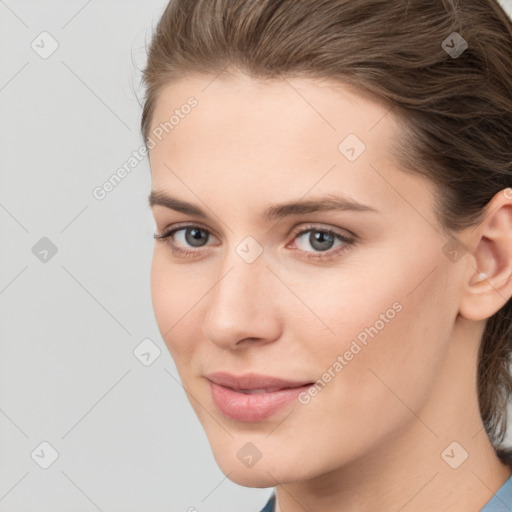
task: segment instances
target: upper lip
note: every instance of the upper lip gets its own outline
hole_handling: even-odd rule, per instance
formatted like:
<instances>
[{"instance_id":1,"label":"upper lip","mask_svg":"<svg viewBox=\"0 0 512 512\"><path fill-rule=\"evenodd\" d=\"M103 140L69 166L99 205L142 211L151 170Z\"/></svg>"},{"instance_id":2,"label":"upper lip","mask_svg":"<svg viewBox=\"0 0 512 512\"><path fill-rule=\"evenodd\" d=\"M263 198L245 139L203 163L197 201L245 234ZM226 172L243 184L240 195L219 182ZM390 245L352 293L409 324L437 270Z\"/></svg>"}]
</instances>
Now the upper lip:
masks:
<instances>
[{"instance_id":1,"label":"upper lip","mask_svg":"<svg viewBox=\"0 0 512 512\"><path fill-rule=\"evenodd\" d=\"M277 389L281 389L302 386L313 383L310 381L297 381L287 380L271 376L249 373L243 375L237 376L224 372L217 372L204 375L207 379L219 385L231 388L235 390L239 390L264 389L268 388Z\"/></svg>"}]
</instances>

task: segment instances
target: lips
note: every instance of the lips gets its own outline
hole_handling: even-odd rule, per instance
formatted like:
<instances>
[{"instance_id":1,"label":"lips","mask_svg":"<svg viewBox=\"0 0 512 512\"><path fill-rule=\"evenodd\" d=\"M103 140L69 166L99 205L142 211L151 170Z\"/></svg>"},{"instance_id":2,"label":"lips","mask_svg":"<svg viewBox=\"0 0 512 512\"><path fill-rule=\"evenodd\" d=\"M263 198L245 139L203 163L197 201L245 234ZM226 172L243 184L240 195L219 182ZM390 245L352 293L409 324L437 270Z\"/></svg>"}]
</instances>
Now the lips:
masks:
<instances>
[{"instance_id":1,"label":"lips","mask_svg":"<svg viewBox=\"0 0 512 512\"><path fill-rule=\"evenodd\" d=\"M261 388L257 389L246 389L248 390L243 389L239 389L236 391L246 394L257 394L273 392L283 388Z\"/></svg>"},{"instance_id":2,"label":"lips","mask_svg":"<svg viewBox=\"0 0 512 512\"><path fill-rule=\"evenodd\" d=\"M307 389L314 382L306 381L293 381L252 373L237 377L224 372L217 372L205 376L209 381L212 399L220 412L231 419L243 422L252 422L261 421L268 418L285 406L296 399L299 394Z\"/></svg>"},{"instance_id":3,"label":"lips","mask_svg":"<svg viewBox=\"0 0 512 512\"><path fill-rule=\"evenodd\" d=\"M252 373L246 374L238 377L224 372L217 372L205 375L207 379L219 385L230 388L237 391L245 390L254 391L262 390L266 392L276 391L282 389L299 387L313 383L310 381L285 380L280 378Z\"/></svg>"}]
</instances>

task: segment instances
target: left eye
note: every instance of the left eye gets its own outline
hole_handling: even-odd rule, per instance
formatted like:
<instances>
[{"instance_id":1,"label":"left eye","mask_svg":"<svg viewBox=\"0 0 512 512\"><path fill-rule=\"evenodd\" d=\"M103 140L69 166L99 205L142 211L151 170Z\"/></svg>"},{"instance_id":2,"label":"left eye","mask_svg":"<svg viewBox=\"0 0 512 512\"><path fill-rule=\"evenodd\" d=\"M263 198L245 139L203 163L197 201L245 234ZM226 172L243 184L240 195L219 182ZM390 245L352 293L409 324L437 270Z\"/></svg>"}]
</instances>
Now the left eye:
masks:
<instances>
[{"instance_id":1,"label":"left eye","mask_svg":"<svg viewBox=\"0 0 512 512\"><path fill-rule=\"evenodd\" d=\"M295 236L295 240L302 241L298 244L300 249L309 252L324 252L332 249L337 239L342 243L350 243L350 239L332 230L326 229L310 228L300 232ZM299 246L305 242L313 247L314 251L308 251L304 245Z\"/></svg>"}]
</instances>

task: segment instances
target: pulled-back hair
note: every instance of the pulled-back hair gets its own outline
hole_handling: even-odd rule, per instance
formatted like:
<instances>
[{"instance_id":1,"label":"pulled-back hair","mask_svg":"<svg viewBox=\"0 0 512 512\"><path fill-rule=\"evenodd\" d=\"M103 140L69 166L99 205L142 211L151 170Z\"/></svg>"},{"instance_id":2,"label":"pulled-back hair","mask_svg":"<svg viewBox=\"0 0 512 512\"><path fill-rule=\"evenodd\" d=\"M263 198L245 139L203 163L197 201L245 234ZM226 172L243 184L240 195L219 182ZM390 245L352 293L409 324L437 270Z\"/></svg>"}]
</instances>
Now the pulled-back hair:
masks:
<instances>
[{"instance_id":1,"label":"pulled-back hair","mask_svg":"<svg viewBox=\"0 0 512 512\"><path fill-rule=\"evenodd\" d=\"M334 80L387 101L404 128L392 151L403 170L428 177L436 186L435 213L445 233L454 234L481 221L485 213L484 208L496 193L512 185L512 22L496 0L340 0L170 0L153 33L143 74L145 94L141 123L142 136L146 144L158 95L166 85L194 75L239 72L258 79L298 77ZM508 400L512 390L512 379L509 368L512 345L512 304L511 299L487 321L480 347L477 375L477 386L480 411L487 434L502 461L508 456L503 444L506 433ZM468 47L459 55L450 51L465 48L458 43L466 41Z\"/></svg>"}]
</instances>

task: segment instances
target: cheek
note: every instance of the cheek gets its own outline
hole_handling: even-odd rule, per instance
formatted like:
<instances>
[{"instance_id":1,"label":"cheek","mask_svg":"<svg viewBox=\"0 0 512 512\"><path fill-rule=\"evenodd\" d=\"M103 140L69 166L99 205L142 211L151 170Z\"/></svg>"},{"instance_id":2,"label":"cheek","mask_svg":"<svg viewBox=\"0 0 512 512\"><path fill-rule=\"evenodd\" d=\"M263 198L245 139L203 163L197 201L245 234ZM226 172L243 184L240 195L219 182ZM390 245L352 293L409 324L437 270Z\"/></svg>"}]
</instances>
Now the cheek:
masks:
<instances>
[{"instance_id":1,"label":"cheek","mask_svg":"<svg viewBox=\"0 0 512 512\"><path fill-rule=\"evenodd\" d=\"M164 262L160 251L155 244L152 262L150 278L151 282L151 292L152 304L155 316L162 337L172 326L172 319L169 313L173 311L174 302L176 299L175 294L168 293L171 288L170 283L172 276Z\"/></svg>"},{"instance_id":2,"label":"cheek","mask_svg":"<svg viewBox=\"0 0 512 512\"><path fill-rule=\"evenodd\" d=\"M164 250L155 246L151 268L151 290L152 304L157 324L162 337L172 356L178 365L182 358L189 358L193 349L192 340L198 339L197 332L198 326L197 322L192 322L194 305L199 301L202 294L196 278L188 272L181 271L181 267L169 263L169 257Z\"/></svg>"},{"instance_id":3,"label":"cheek","mask_svg":"<svg viewBox=\"0 0 512 512\"><path fill-rule=\"evenodd\" d=\"M284 422L280 429L294 436L296 443L307 446L311 441L310 425L314 425L317 432L311 453L312 461L318 453L325 454L326 464L336 468L342 459L349 460L357 454L372 450L394 436L411 422L418 422L412 411L419 412L435 388L439 370L443 363L450 338L452 317L457 314L454 310L454 297L443 288L448 276L436 275L436 279L426 280L411 293L412 283L419 283L426 274L422 270L404 266L401 273L392 273L380 279L378 286L361 294L343 298L343 286L339 281L337 308L328 308L332 316L322 318L336 331L337 335L318 336L301 356L314 369L319 383L315 396L304 397L295 417L298 423ZM294 467L296 461L289 459L289 467ZM348 353L341 364L337 356L344 356Z\"/></svg>"},{"instance_id":4,"label":"cheek","mask_svg":"<svg viewBox=\"0 0 512 512\"><path fill-rule=\"evenodd\" d=\"M311 338L306 334L302 339L315 340L305 349L304 360L313 361L319 378L326 383L319 393L324 396L325 404L332 399L350 402L350 409L368 410L368 408L403 407L399 399L410 405L420 405L426 398L446 355L457 310L457 299L449 285L449 266L443 264L435 251L424 253L424 261L410 261L405 250L400 258L388 258L389 266L378 268L367 266L367 272L356 271L343 274L343 278L317 281L316 293L297 282L297 292L318 316L308 315L308 320L302 322L301 331L311 333Z\"/></svg>"},{"instance_id":5,"label":"cheek","mask_svg":"<svg viewBox=\"0 0 512 512\"><path fill-rule=\"evenodd\" d=\"M358 300L353 307L353 320L345 324L348 334L337 353L346 354L352 358L340 373L344 376L339 382L338 391L344 395L349 388L358 395L351 405L363 414L365 410L372 409L375 416L381 416L382 422L392 410L398 415L409 414L404 404L416 410L422 406L435 385L436 376L443 363L450 340L452 324L456 313L453 309L453 299L440 293L444 279L427 280L411 294L411 283L419 282L411 276L404 275L399 282L390 280L376 291L372 300L369 296L363 311L357 312L357 306L364 307Z\"/></svg>"}]
</instances>

